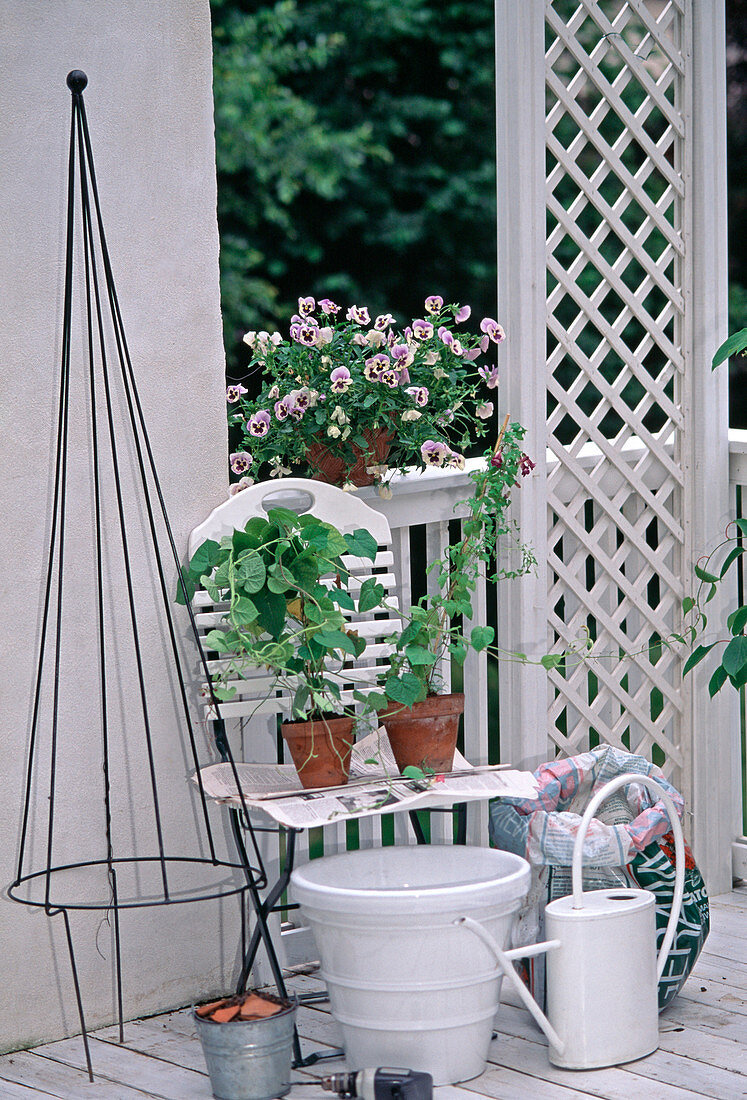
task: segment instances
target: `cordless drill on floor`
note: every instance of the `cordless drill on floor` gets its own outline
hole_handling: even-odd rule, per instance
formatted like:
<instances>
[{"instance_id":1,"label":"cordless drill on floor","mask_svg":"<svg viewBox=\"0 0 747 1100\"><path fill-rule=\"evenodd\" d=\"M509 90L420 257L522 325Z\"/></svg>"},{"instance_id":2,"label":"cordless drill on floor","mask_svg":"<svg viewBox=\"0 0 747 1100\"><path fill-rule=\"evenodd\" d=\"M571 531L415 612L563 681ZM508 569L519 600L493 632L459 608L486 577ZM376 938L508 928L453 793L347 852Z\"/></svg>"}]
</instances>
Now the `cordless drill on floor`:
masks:
<instances>
[{"instance_id":1,"label":"cordless drill on floor","mask_svg":"<svg viewBox=\"0 0 747 1100\"><path fill-rule=\"evenodd\" d=\"M338 1073L322 1079L320 1083L323 1089L335 1093L344 1100L425 1100L432 1100L433 1090L433 1080L430 1074L407 1069L378 1067L380 1068L368 1068L353 1072Z\"/></svg>"}]
</instances>

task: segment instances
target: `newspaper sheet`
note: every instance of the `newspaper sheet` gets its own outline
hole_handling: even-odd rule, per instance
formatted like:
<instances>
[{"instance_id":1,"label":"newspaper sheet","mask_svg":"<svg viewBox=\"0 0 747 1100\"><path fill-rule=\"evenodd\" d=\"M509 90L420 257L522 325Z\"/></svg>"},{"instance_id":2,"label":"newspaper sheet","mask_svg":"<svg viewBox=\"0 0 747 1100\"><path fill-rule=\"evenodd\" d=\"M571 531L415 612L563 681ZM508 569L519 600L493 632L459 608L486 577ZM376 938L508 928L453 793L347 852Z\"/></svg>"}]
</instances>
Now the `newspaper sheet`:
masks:
<instances>
[{"instance_id":1,"label":"newspaper sheet","mask_svg":"<svg viewBox=\"0 0 747 1100\"><path fill-rule=\"evenodd\" d=\"M235 768L247 808L261 810L285 826L302 829L394 810L424 809L462 802L500 797L536 798L537 788L533 773L513 770L503 765L474 767L457 751L451 772L415 780L400 776L383 727L357 743L352 750L349 782L344 786L310 789L303 789L293 765L237 763ZM232 764L224 763L201 768L200 776L206 795L222 803L241 807L242 802Z\"/></svg>"}]
</instances>

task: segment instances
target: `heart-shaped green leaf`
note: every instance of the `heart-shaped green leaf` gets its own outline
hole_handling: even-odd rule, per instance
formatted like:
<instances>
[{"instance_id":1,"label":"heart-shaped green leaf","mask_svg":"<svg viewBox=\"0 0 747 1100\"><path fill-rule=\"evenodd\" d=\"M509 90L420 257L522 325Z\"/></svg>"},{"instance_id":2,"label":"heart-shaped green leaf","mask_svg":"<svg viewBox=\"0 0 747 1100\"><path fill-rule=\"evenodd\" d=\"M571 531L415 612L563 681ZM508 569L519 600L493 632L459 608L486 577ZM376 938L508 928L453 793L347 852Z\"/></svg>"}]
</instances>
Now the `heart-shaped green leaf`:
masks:
<instances>
[{"instance_id":1,"label":"heart-shaped green leaf","mask_svg":"<svg viewBox=\"0 0 747 1100\"><path fill-rule=\"evenodd\" d=\"M494 629L489 626L477 626L472 629L470 636L470 643L475 650L479 652L484 649L493 641L494 633Z\"/></svg>"},{"instance_id":2,"label":"heart-shaped green leaf","mask_svg":"<svg viewBox=\"0 0 747 1100\"><path fill-rule=\"evenodd\" d=\"M375 559L377 551L377 543L374 537L366 529L356 529L356 530L343 536L349 553L356 556L366 558L372 561Z\"/></svg>"},{"instance_id":3,"label":"heart-shaped green leaf","mask_svg":"<svg viewBox=\"0 0 747 1100\"><path fill-rule=\"evenodd\" d=\"M747 666L747 636L741 635L737 635L731 639L724 652L722 660L722 664L726 672L729 676L738 677L744 667Z\"/></svg>"},{"instance_id":4,"label":"heart-shaped green leaf","mask_svg":"<svg viewBox=\"0 0 747 1100\"><path fill-rule=\"evenodd\" d=\"M423 685L417 676L411 673L406 672L400 677L389 677L385 683L385 691L387 696L394 701L409 707L424 695Z\"/></svg>"}]
</instances>

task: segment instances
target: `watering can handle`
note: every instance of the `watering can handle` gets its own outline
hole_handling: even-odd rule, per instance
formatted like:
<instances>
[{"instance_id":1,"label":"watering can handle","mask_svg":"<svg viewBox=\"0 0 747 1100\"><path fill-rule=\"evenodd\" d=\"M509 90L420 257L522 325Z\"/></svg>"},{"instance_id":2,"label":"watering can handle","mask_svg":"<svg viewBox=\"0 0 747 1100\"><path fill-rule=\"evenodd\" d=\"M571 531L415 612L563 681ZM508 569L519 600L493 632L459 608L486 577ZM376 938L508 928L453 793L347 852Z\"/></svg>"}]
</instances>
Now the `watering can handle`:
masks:
<instances>
[{"instance_id":1,"label":"watering can handle","mask_svg":"<svg viewBox=\"0 0 747 1100\"><path fill-rule=\"evenodd\" d=\"M602 802L616 790L633 782L644 786L655 793L664 806L671 822L675 845L675 884L671 912L657 962L657 982L660 978L673 942L679 917L684 891L685 857L683 833L678 814L670 796L658 781L648 776L629 772L610 780L592 798L583 815L574 845L572 864L573 909L583 909L583 884L582 875L583 845L590 822Z\"/></svg>"}]
</instances>

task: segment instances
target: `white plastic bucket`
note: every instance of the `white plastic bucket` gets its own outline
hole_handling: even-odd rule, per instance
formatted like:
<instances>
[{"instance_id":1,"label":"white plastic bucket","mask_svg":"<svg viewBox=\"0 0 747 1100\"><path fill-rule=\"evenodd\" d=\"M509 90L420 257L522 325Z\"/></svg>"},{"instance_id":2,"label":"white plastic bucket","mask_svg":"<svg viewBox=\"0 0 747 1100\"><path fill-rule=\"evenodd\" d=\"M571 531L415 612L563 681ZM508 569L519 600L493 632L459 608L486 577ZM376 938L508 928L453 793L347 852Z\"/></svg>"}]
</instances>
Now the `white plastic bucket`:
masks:
<instances>
[{"instance_id":1,"label":"white plastic bucket","mask_svg":"<svg viewBox=\"0 0 747 1100\"><path fill-rule=\"evenodd\" d=\"M498 850L457 846L414 846L364 850L317 859L292 872L292 893L314 934L333 1014L342 1027L347 1064L351 1070L384 1064L429 1072L436 1086L471 1079L484 1071L503 975L487 945L476 937L468 936L453 921L463 915L478 920L502 946L507 948L514 919L530 884L530 867L522 857Z\"/></svg>"}]
</instances>

